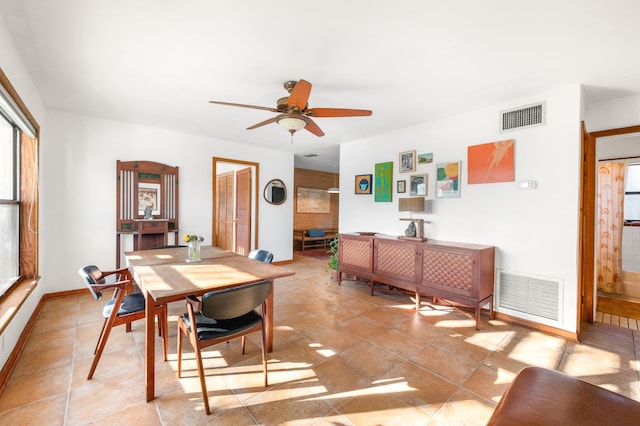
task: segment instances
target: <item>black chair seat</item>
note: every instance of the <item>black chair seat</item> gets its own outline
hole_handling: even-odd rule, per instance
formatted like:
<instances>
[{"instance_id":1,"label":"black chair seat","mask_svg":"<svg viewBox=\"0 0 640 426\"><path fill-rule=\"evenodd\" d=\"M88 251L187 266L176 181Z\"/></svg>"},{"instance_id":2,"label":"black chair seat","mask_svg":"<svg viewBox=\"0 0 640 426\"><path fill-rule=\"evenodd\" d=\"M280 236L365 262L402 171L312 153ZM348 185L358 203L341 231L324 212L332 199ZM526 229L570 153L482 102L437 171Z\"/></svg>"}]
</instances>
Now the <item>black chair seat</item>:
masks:
<instances>
[{"instance_id":1,"label":"black chair seat","mask_svg":"<svg viewBox=\"0 0 640 426\"><path fill-rule=\"evenodd\" d=\"M239 317L221 320L216 320L205 317L200 314L195 314L196 327L199 340L206 340L220 338L233 334L236 334L248 329L261 322L262 318L257 312L253 311ZM191 329L188 313L183 313L182 318L189 330Z\"/></svg>"},{"instance_id":2,"label":"black chair seat","mask_svg":"<svg viewBox=\"0 0 640 426\"><path fill-rule=\"evenodd\" d=\"M144 297L142 293L134 293L129 295L125 295L118 311L117 316L127 315L145 310L145 301ZM108 318L111 314L116 299L111 299L107 301L103 309L103 314L104 318Z\"/></svg>"}]
</instances>

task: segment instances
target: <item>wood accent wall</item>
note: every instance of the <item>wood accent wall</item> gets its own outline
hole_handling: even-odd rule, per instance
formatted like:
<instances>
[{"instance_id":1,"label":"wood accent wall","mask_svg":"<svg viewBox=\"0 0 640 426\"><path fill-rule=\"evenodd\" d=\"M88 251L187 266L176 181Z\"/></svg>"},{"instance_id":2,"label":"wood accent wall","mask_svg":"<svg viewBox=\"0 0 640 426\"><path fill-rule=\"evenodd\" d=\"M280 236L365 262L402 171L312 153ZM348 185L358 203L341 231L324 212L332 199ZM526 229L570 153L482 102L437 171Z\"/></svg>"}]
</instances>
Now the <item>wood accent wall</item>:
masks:
<instances>
[{"instance_id":1,"label":"wood accent wall","mask_svg":"<svg viewBox=\"0 0 640 426\"><path fill-rule=\"evenodd\" d=\"M339 186L339 174L318 171L298 168L294 168L294 186L292 194L294 198L294 214L293 229L309 229L311 228L338 229L339 207L339 194L330 194L331 200L330 214L304 213L297 213L297 187L326 190L330 187Z\"/></svg>"}]
</instances>

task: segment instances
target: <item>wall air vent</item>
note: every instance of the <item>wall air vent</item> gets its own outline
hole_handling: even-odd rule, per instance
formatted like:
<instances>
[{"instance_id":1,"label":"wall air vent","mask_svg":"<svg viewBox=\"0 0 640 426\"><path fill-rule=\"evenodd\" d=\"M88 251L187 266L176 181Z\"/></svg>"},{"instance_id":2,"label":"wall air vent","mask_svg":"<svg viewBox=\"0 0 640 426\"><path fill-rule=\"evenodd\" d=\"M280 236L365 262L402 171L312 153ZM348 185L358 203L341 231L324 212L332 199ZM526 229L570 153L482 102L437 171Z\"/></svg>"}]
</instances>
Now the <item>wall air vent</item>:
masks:
<instances>
[{"instance_id":1,"label":"wall air vent","mask_svg":"<svg viewBox=\"0 0 640 426\"><path fill-rule=\"evenodd\" d=\"M501 132L507 131L541 125L545 124L546 120L546 102L543 101L539 103L501 112Z\"/></svg>"},{"instance_id":2,"label":"wall air vent","mask_svg":"<svg viewBox=\"0 0 640 426\"><path fill-rule=\"evenodd\" d=\"M497 269L498 279L496 297L499 311L533 321L550 325L559 325L561 320L561 298L562 281L558 279L537 277Z\"/></svg>"}]
</instances>

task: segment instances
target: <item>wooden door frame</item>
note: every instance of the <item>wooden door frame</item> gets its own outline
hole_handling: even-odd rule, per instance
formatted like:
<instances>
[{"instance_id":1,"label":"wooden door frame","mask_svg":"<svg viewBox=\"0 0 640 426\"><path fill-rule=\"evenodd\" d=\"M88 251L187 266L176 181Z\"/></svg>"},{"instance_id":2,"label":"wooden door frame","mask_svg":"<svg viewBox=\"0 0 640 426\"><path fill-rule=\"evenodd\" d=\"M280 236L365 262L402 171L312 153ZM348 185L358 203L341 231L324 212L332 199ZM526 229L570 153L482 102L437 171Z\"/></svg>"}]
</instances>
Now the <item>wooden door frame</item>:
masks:
<instances>
[{"instance_id":1,"label":"wooden door frame","mask_svg":"<svg viewBox=\"0 0 640 426\"><path fill-rule=\"evenodd\" d=\"M255 226L252 230L253 247L255 248L259 247L258 243L259 203L259 163L251 162L240 160L218 157L212 157L212 230L211 241L213 241L216 234L216 199L217 187L216 182L218 163L228 163L250 167L254 167L255 173L252 177L252 181L253 201L254 207L252 211L255 216L253 219Z\"/></svg>"},{"instance_id":2,"label":"wooden door frame","mask_svg":"<svg viewBox=\"0 0 640 426\"><path fill-rule=\"evenodd\" d=\"M640 125L605 130L588 133L583 122L582 127L582 142L581 155L582 163L581 174L582 180L580 198L580 216L578 246L578 283L579 281L577 334L579 339L580 333L580 327L583 320L591 323L594 321L593 314L596 301L595 292L595 220L596 186L596 144L598 138L636 133L640 133Z\"/></svg>"}]
</instances>

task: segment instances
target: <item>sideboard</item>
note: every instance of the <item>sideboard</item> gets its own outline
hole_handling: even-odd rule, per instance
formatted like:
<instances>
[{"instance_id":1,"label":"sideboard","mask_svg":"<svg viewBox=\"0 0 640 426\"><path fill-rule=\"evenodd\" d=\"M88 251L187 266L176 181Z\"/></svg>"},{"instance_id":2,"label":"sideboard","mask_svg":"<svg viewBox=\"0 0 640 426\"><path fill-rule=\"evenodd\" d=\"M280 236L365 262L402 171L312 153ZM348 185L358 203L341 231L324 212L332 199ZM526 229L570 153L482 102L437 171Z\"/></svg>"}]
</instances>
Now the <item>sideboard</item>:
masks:
<instances>
[{"instance_id":1,"label":"sideboard","mask_svg":"<svg viewBox=\"0 0 640 426\"><path fill-rule=\"evenodd\" d=\"M479 329L481 307L488 303L490 308L490 319L494 317L493 307L495 246L432 240L421 242L399 239L395 236L350 234L345 233L339 235L339 272L356 276L370 281L372 296L375 283L382 283L415 294L416 302L416 309L420 309L420 297L425 296L474 308L475 312L476 329Z\"/></svg>"}]
</instances>

